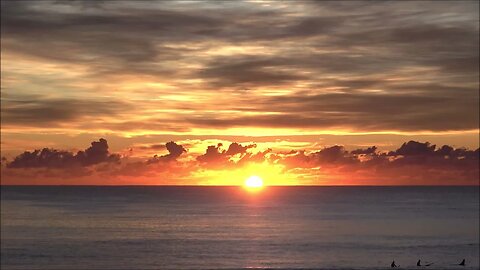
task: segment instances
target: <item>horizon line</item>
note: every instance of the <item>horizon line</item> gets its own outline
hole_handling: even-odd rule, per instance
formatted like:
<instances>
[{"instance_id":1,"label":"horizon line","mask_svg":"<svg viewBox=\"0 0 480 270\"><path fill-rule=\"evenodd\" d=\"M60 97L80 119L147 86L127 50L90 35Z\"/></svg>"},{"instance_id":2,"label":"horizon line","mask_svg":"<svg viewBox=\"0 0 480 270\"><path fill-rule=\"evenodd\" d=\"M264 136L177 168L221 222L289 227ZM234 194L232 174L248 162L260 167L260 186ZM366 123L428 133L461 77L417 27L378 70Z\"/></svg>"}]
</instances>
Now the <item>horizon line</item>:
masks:
<instances>
[{"instance_id":1,"label":"horizon line","mask_svg":"<svg viewBox=\"0 0 480 270\"><path fill-rule=\"evenodd\" d=\"M141 185L96 185L88 184L90 185L67 184L64 185L60 184L19 184L15 185L9 184L0 184L0 187L20 187L24 186L63 187L242 187L245 185L147 185L149 184ZM456 185L437 185L426 185L422 184L416 185L265 185L264 188L273 187L480 187L480 183L477 184L473 184L463 185L462 184Z\"/></svg>"}]
</instances>

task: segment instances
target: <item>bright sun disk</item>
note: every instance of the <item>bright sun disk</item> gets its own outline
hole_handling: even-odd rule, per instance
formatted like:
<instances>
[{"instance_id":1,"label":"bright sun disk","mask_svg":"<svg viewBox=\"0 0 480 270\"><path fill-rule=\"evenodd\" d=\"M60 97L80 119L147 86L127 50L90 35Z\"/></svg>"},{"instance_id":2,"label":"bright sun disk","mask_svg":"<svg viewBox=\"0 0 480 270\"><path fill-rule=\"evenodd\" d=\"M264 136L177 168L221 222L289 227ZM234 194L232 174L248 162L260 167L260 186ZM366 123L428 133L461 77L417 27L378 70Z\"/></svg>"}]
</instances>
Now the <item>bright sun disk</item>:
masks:
<instances>
[{"instance_id":1,"label":"bright sun disk","mask_svg":"<svg viewBox=\"0 0 480 270\"><path fill-rule=\"evenodd\" d=\"M259 188L263 187L263 180L258 176L250 176L245 182L245 186L249 188Z\"/></svg>"}]
</instances>

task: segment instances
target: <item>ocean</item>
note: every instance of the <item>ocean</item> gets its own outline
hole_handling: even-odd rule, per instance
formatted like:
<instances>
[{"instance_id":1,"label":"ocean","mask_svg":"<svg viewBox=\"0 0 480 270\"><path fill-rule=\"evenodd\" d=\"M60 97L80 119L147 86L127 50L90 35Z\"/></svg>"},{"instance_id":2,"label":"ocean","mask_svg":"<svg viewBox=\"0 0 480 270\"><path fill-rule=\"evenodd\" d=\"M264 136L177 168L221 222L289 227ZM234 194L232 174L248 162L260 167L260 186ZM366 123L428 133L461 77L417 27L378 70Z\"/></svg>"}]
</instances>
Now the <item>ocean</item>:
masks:
<instances>
[{"instance_id":1,"label":"ocean","mask_svg":"<svg viewBox=\"0 0 480 270\"><path fill-rule=\"evenodd\" d=\"M479 269L479 187L267 187L258 192L250 192L240 187L90 186L1 186L1 269L235 269L258 268L291 269L389 269L392 260L403 269ZM422 263L433 262L431 267L415 267L420 258ZM467 260L465 267L456 265L463 259Z\"/></svg>"}]
</instances>

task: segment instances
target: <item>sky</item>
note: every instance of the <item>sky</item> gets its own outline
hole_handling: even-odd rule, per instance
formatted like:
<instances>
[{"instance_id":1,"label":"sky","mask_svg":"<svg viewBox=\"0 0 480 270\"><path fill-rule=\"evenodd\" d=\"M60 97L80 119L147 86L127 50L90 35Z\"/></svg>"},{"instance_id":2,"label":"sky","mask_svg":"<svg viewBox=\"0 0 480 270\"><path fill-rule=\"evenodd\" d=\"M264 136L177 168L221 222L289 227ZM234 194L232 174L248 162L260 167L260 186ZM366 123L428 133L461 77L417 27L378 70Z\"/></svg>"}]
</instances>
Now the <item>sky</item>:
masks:
<instances>
[{"instance_id":1,"label":"sky","mask_svg":"<svg viewBox=\"0 0 480 270\"><path fill-rule=\"evenodd\" d=\"M268 185L479 185L479 1L367 1L5 1L1 1L1 184L128 185L238 185L251 175L259 175Z\"/></svg>"}]
</instances>

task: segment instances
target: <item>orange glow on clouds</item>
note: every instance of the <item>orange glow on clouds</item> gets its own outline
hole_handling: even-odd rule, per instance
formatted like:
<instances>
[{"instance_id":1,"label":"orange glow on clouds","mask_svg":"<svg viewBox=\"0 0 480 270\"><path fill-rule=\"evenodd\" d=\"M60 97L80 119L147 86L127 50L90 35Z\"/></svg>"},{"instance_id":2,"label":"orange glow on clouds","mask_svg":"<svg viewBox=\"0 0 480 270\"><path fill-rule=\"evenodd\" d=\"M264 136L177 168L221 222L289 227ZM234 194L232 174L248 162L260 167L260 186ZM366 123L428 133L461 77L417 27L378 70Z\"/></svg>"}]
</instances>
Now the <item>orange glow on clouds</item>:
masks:
<instances>
[{"instance_id":1,"label":"orange glow on clouds","mask_svg":"<svg viewBox=\"0 0 480 270\"><path fill-rule=\"evenodd\" d=\"M8 30L2 33L1 70L1 184L39 184L228 185L243 186L246 179L254 175L263 179L264 185L451 184L477 184L478 173L479 122L478 61L478 48L473 40L478 40L478 2L447 4L390 3L371 9L358 9L357 4L320 6L312 1L288 1L272 4L244 1L231 5L218 5L213 13L211 4L198 1L138 2L135 9L123 1L99 1L99 5L81 5L73 1L37 1L33 7L26 1L4 1L1 8L9 14L1 24ZM73 156L98 137L109 140L109 153L118 155L117 163L96 159L89 163L73 162L54 151L66 151ZM165 144L171 141L183 146L185 151L169 151ZM420 152L414 145L395 153L405 142L420 141ZM25 151L30 151L14 166L8 166ZM405 26L403 18L415 18L415 24ZM363 25L362 39L358 38L357 25ZM435 151L428 150L425 141L437 146ZM359 153L374 145L373 153ZM54 158L39 154L44 149ZM411 39L424 32L431 34ZM364 18L374 18L367 25Z\"/></svg>"}]
</instances>

